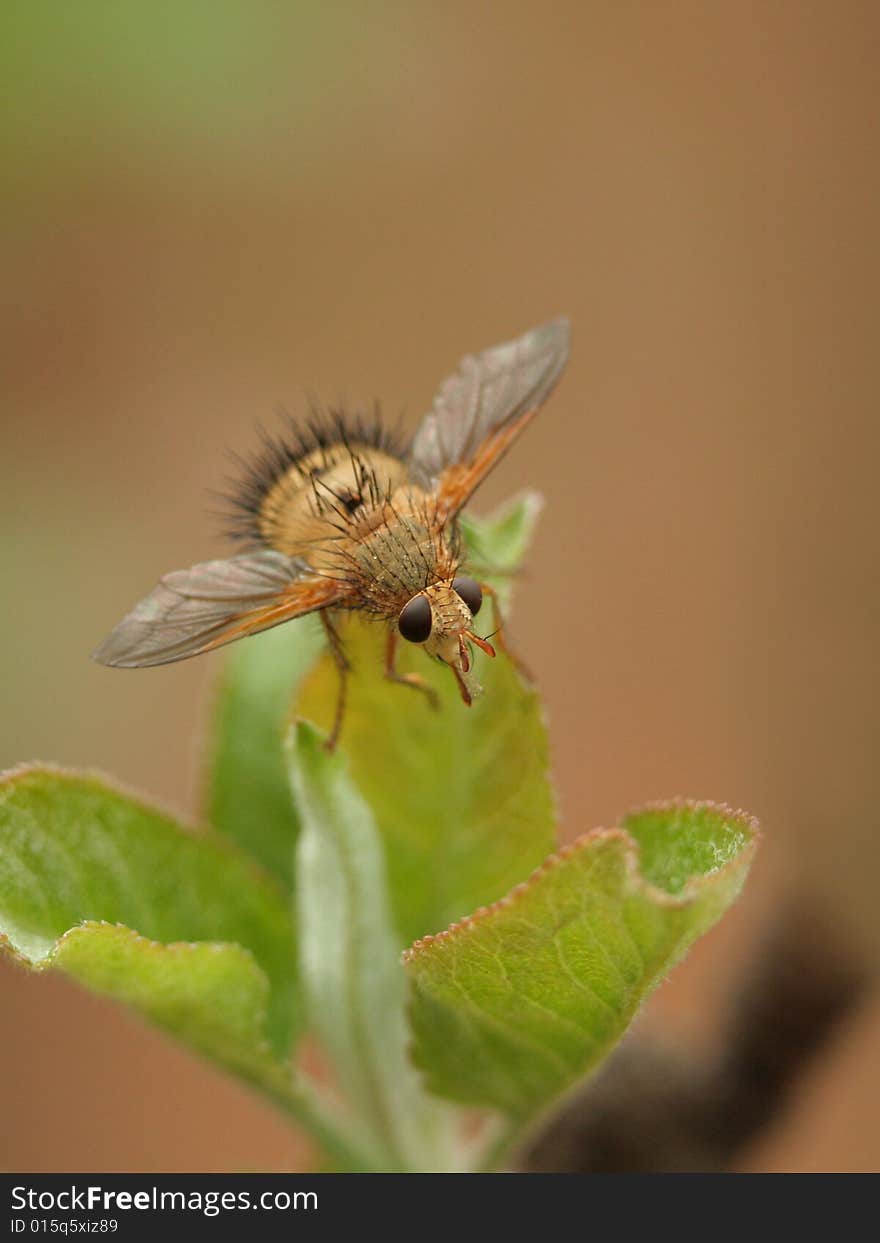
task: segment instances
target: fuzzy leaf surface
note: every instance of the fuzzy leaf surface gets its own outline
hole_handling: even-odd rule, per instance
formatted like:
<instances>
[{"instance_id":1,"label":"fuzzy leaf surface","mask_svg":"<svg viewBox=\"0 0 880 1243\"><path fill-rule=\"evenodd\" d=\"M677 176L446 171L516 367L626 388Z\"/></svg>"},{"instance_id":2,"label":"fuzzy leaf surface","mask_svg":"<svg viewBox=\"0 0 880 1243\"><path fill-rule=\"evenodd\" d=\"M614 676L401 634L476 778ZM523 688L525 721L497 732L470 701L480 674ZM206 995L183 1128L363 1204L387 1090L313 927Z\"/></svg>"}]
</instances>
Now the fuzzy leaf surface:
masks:
<instances>
[{"instance_id":1,"label":"fuzzy leaf surface","mask_svg":"<svg viewBox=\"0 0 880 1243\"><path fill-rule=\"evenodd\" d=\"M412 987L411 1021L414 1033L414 1056L433 1092L465 1103L491 1107L521 1125L540 1112L596 1066L620 1038L645 997L736 897L746 876L757 839L757 825L746 816L711 804L670 804L632 813L619 828L590 832L552 857L528 880L504 899L438 935L419 940L406 954L406 968Z\"/></svg>"}]
</instances>

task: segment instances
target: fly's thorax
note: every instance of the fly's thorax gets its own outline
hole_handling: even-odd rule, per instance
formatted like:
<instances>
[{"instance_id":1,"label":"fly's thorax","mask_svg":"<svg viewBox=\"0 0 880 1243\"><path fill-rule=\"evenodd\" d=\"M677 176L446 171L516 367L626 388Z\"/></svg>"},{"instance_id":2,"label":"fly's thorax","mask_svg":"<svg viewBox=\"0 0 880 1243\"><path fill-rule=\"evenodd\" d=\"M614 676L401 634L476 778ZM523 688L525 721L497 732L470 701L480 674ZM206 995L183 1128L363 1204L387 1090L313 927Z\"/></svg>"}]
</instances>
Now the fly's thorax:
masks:
<instances>
[{"instance_id":1,"label":"fly's thorax","mask_svg":"<svg viewBox=\"0 0 880 1243\"><path fill-rule=\"evenodd\" d=\"M444 531L433 526L426 507L413 503L416 498L409 493L407 508L394 503L384 506L378 520L347 546L357 573L358 586L367 608L393 619L411 598L425 591L439 580L450 577L456 560L454 548ZM372 516L365 513L365 522Z\"/></svg>"}]
</instances>

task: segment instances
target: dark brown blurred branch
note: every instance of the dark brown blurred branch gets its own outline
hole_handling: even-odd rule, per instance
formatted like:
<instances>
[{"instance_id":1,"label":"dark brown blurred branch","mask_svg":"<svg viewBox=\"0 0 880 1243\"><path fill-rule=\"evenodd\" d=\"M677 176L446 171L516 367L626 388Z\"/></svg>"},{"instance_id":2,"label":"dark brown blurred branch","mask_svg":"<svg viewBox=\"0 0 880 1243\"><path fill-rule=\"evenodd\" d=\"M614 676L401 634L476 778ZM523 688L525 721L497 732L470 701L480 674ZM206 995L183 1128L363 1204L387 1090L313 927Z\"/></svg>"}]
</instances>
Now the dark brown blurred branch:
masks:
<instances>
[{"instance_id":1,"label":"dark brown blurred branch","mask_svg":"<svg viewBox=\"0 0 880 1243\"><path fill-rule=\"evenodd\" d=\"M844 1017L866 992L868 974L811 905L792 901L767 934L748 969L741 992L725 1030L719 1055L710 1064L672 1053L644 1040L625 1045L593 1083L564 1109L524 1155L521 1168L533 1171L709 1171L729 1168L737 1152L779 1114L792 1087Z\"/></svg>"}]
</instances>

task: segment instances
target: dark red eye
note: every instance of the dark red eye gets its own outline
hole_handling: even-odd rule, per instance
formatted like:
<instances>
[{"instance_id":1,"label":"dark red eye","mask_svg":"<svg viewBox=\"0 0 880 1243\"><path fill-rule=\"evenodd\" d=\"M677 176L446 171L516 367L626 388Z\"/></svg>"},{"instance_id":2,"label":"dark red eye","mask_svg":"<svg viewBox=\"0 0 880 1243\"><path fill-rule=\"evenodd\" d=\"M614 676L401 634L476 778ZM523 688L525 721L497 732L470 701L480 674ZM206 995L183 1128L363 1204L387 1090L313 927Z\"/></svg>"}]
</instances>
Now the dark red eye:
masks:
<instances>
[{"instance_id":1,"label":"dark red eye","mask_svg":"<svg viewBox=\"0 0 880 1243\"><path fill-rule=\"evenodd\" d=\"M483 594L478 583L465 575L454 579L451 586L467 606L472 615L476 616L482 606Z\"/></svg>"},{"instance_id":2,"label":"dark red eye","mask_svg":"<svg viewBox=\"0 0 880 1243\"><path fill-rule=\"evenodd\" d=\"M432 613L430 603L424 595L417 595L410 600L400 612L398 620L398 628L403 638L414 643L424 642L430 635L432 627Z\"/></svg>"}]
</instances>

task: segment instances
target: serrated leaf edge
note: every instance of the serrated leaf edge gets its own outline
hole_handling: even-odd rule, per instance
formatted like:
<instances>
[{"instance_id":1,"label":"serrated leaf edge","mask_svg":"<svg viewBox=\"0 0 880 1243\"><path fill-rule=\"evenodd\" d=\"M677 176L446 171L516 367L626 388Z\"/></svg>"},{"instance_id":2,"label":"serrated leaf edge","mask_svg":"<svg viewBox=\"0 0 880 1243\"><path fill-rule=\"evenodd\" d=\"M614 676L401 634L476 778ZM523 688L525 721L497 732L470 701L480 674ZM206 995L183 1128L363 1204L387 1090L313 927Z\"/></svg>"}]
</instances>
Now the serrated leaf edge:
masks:
<instances>
[{"instance_id":1,"label":"serrated leaf edge","mask_svg":"<svg viewBox=\"0 0 880 1243\"><path fill-rule=\"evenodd\" d=\"M259 1033L251 1049L257 1062L265 1059L265 1066L259 1076L240 1067L238 1073L252 1082L257 1088L276 1094L291 1089L289 1068L276 1056L266 1033L271 986L264 970L251 951L237 942L215 941L185 941L161 942L143 935L124 923L102 920L85 920L72 926L54 941L48 953L38 959L31 958L12 945L5 934L0 933L0 953L17 968L36 974L58 969L69 976L64 966L56 963L64 945L78 933L110 929L128 934L128 945L180 956L207 948L216 952L232 952L255 968L255 983L258 989L256 1018ZM134 1003L111 994L108 999L187 1047L190 1052L206 1056L203 1050L185 1040L180 1041L175 1032L169 1032L163 1023ZM228 1069L226 1064L209 1054L209 1060ZM86 988L100 996L109 996L101 990Z\"/></svg>"},{"instance_id":2,"label":"serrated leaf edge","mask_svg":"<svg viewBox=\"0 0 880 1243\"><path fill-rule=\"evenodd\" d=\"M713 801L678 798L649 802L627 814L636 815L645 811L710 811L738 824L749 833L749 840L739 852L725 864L708 872L692 876L679 894L672 894L646 879L640 868L641 847L633 834L621 827L592 829L550 855L530 876L497 901L481 907L442 931L419 938L401 956L405 964L415 960L419 954L447 941L466 934L487 918L500 911L512 908L545 875L585 848L602 841L618 841L623 845L628 893L641 892L659 906L680 909L692 904L707 881L741 865L755 853L762 834L758 821L750 814Z\"/></svg>"},{"instance_id":3,"label":"serrated leaf edge","mask_svg":"<svg viewBox=\"0 0 880 1243\"><path fill-rule=\"evenodd\" d=\"M250 950L238 942L230 941L184 941L162 942L145 936L126 923L104 920L84 920L72 925L56 938L48 952L40 958L32 958L13 945L6 934L0 932L0 951L6 953L12 961L34 971L43 971L51 968L61 948L76 932L107 928L122 931L130 935L132 943L159 950L180 953L208 948L216 952L232 950L249 960L257 969L262 977L260 985L267 1000L271 989L265 971Z\"/></svg>"}]
</instances>

